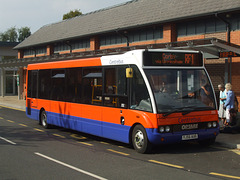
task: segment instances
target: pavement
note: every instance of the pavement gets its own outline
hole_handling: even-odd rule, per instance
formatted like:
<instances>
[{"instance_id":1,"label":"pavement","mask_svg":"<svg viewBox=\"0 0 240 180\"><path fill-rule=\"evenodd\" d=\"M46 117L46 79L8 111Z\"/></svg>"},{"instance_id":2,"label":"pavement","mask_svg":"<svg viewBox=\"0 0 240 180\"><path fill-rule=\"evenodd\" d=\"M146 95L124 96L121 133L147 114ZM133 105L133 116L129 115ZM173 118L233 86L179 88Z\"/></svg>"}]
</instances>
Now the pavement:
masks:
<instances>
[{"instance_id":1,"label":"pavement","mask_svg":"<svg viewBox=\"0 0 240 180\"><path fill-rule=\"evenodd\" d=\"M240 149L240 132L233 131L231 128L228 128L223 131L222 130L219 134L216 139L215 145L226 148L235 149ZM26 101L24 100L18 100L18 97L16 96L6 96L4 97L0 97L0 106L7 107L8 107L19 110L24 111L26 110Z\"/></svg>"}]
</instances>

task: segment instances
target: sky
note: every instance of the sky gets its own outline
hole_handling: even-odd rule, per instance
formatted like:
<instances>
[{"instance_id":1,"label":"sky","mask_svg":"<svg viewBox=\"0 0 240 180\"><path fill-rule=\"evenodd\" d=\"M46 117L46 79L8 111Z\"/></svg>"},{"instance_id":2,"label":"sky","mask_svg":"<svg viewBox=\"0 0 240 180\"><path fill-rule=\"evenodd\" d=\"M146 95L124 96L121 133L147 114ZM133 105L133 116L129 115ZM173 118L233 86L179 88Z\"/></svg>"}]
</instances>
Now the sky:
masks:
<instances>
[{"instance_id":1,"label":"sky","mask_svg":"<svg viewBox=\"0 0 240 180\"><path fill-rule=\"evenodd\" d=\"M78 9L84 14L97 10L104 8L109 7L120 4L131 0L0 0L0 34L6 31L12 27L18 28L25 27L30 27L31 32L34 33L43 26L49 24L58 22L62 20L63 15L73 10Z\"/></svg>"}]
</instances>

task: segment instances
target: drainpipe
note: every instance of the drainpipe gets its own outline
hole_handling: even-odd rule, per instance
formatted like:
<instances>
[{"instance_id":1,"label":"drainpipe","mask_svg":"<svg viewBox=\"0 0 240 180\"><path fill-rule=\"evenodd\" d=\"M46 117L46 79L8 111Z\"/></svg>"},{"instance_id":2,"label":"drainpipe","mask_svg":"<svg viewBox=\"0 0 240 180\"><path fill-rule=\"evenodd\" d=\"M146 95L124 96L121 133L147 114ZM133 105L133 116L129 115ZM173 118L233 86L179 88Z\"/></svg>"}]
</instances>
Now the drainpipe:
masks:
<instances>
[{"instance_id":1,"label":"drainpipe","mask_svg":"<svg viewBox=\"0 0 240 180\"><path fill-rule=\"evenodd\" d=\"M72 44L71 46L70 41L67 41L64 43L70 47L70 54L72 54Z\"/></svg>"},{"instance_id":2,"label":"drainpipe","mask_svg":"<svg viewBox=\"0 0 240 180\"><path fill-rule=\"evenodd\" d=\"M217 18L223 22L227 25L227 41L229 45L231 41L230 42L231 35L230 37L231 30L231 26L230 22L221 17L216 13L215 16ZM229 67L229 80L230 84L232 80L232 71L231 73L232 69L232 57L229 57L230 62ZM226 74L225 75L225 85L228 81L228 78L226 78ZM225 59L225 62L228 67L228 59ZM226 73L226 71L224 72Z\"/></svg>"},{"instance_id":3,"label":"drainpipe","mask_svg":"<svg viewBox=\"0 0 240 180\"><path fill-rule=\"evenodd\" d=\"M126 38L127 42L127 47L129 47L129 36L128 38L126 30L123 34L121 33L117 30L115 30L116 33Z\"/></svg>"},{"instance_id":4,"label":"drainpipe","mask_svg":"<svg viewBox=\"0 0 240 180\"><path fill-rule=\"evenodd\" d=\"M220 20L224 22L227 26L227 42L230 43L230 38L231 26L230 22L229 22L221 17L216 13L215 16L216 17Z\"/></svg>"}]
</instances>

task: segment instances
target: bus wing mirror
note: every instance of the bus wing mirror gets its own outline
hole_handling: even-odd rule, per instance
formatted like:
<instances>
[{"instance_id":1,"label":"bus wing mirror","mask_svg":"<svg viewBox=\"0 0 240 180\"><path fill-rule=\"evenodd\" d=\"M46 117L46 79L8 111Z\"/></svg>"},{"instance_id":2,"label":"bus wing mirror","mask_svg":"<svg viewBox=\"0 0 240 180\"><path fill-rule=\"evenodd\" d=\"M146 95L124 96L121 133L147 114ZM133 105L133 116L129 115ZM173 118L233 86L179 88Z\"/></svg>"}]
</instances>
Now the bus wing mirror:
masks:
<instances>
[{"instance_id":1,"label":"bus wing mirror","mask_svg":"<svg viewBox=\"0 0 240 180\"><path fill-rule=\"evenodd\" d=\"M131 68L126 68L126 78L133 78L133 69Z\"/></svg>"}]
</instances>

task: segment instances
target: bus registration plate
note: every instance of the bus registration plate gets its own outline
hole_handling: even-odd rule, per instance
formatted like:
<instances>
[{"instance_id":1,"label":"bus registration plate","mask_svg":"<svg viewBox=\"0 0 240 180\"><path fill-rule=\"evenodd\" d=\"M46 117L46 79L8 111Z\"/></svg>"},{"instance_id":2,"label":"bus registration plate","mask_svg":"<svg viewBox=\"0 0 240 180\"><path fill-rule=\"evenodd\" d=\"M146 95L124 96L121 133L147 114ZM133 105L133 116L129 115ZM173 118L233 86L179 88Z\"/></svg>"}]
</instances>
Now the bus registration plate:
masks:
<instances>
[{"instance_id":1,"label":"bus registration plate","mask_svg":"<svg viewBox=\"0 0 240 180\"><path fill-rule=\"evenodd\" d=\"M198 139L198 134L191 134L189 135L184 135L182 136L182 140L187 140Z\"/></svg>"}]
</instances>

